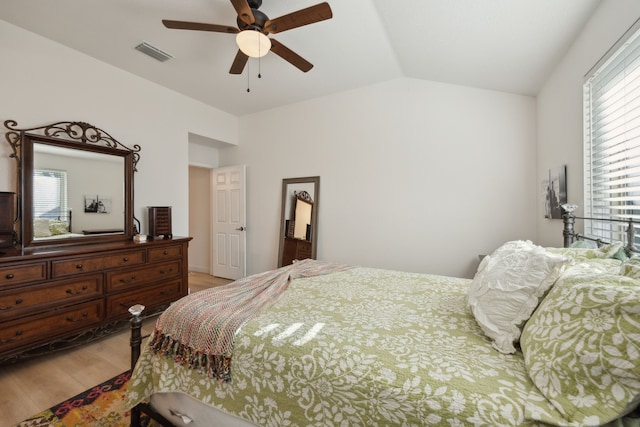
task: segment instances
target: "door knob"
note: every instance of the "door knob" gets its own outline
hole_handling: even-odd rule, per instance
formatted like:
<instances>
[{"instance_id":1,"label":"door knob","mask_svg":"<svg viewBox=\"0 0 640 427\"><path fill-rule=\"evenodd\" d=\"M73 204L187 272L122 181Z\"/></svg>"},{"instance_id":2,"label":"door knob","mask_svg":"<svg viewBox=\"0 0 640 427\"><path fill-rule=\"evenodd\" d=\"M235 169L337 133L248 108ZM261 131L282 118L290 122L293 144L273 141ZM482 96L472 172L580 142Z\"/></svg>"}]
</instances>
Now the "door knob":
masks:
<instances>
[{"instance_id":1,"label":"door knob","mask_svg":"<svg viewBox=\"0 0 640 427\"><path fill-rule=\"evenodd\" d=\"M246 227L242 226L238 228L235 229L238 231L245 231L246 229Z\"/></svg>"}]
</instances>

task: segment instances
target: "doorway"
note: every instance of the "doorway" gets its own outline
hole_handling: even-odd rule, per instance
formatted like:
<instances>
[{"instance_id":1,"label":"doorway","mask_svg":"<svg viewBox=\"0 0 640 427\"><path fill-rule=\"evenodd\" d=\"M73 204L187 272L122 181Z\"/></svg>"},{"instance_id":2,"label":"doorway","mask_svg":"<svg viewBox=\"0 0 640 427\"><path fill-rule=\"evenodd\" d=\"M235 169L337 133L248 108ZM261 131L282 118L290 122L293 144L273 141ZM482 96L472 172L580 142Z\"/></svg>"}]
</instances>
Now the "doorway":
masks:
<instances>
[{"instance_id":1,"label":"doorway","mask_svg":"<svg viewBox=\"0 0 640 427\"><path fill-rule=\"evenodd\" d=\"M245 166L226 167L215 169L201 166L189 165L189 235L193 238L189 247L189 271L204 273L218 277L235 280L246 276L246 243Z\"/></svg>"},{"instance_id":2,"label":"doorway","mask_svg":"<svg viewBox=\"0 0 640 427\"><path fill-rule=\"evenodd\" d=\"M212 255L211 239L212 227L212 215L211 211L212 205L211 194L212 196L211 179L212 168L202 167L189 165L189 234L193 239L189 245L189 270L213 275L211 263Z\"/></svg>"}]
</instances>

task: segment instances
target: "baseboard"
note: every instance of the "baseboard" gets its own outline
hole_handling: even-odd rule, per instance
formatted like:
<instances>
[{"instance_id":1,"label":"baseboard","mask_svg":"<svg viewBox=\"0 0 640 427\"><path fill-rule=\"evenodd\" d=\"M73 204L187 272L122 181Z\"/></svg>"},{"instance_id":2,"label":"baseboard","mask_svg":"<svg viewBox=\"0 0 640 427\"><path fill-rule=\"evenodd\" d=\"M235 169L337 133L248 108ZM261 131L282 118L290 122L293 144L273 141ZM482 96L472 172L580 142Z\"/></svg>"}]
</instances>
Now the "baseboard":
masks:
<instances>
[{"instance_id":1,"label":"baseboard","mask_svg":"<svg viewBox=\"0 0 640 427\"><path fill-rule=\"evenodd\" d=\"M203 267L189 266L189 271L197 272L200 273L209 274L209 269L205 267Z\"/></svg>"}]
</instances>

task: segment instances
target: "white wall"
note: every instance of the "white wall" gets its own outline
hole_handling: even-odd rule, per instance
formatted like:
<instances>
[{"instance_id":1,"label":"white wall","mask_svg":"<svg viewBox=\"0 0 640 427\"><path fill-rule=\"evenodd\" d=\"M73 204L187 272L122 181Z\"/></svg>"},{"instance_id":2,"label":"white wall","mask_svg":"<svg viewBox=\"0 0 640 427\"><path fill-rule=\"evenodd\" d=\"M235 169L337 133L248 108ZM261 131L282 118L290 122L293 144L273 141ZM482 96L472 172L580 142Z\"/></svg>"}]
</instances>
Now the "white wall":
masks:
<instances>
[{"instance_id":1,"label":"white wall","mask_svg":"<svg viewBox=\"0 0 640 427\"><path fill-rule=\"evenodd\" d=\"M176 93L0 20L0 55L3 59L0 69L0 122L10 119L16 120L21 127L35 127L57 121L85 121L104 129L127 146L138 144L142 147L141 158L135 178L135 214L143 223L142 230L146 231L147 206L172 206L173 234L188 235L188 142L190 133L232 144L238 143L238 118ZM0 191L15 191L15 160L8 157L11 152L9 145L4 142L0 144Z\"/></svg>"},{"instance_id":2,"label":"white wall","mask_svg":"<svg viewBox=\"0 0 640 427\"><path fill-rule=\"evenodd\" d=\"M538 151L537 155L538 169L538 189L549 168L567 164L567 190L569 202L583 207L583 142L582 89L584 77L592 67L640 16L640 0L604 0L563 59L556 68L537 97L538 127ZM543 194L539 190L536 202L536 215L538 227L538 241L545 246L562 246L562 220L544 220L543 203ZM582 224L579 220L575 226L581 231ZM582 207L576 213L582 215Z\"/></svg>"},{"instance_id":3,"label":"white wall","mask_svg":"<svg viewBox=\"0 0 640 427\"><path fill-rule=\"evenodd\" d=\"M508 239L535 239L536 168L535 163L535 102L533 98L452 85L409 79L399 79L241 118L239 147L221 152L221 165L247 164L248 268L250 273L276 267L277 261L282 178L321 176L319 209L318 258L361 265L470 277L475 271L479 254L487 254Z\"/></svg>"},{"instance_id":4,"label":"white wall","mask_svg":"<svg viewBox=\"0 0 640 427\"><path fill-rule=\"evenodd\" d=\"M228 147L236 145L234 144L228 144L220 141L216 141L190 133L189 136L188 152L189 164L191 165L205 168L214 169L219 166L219 147Z\"/></svg>"}]
</instances>

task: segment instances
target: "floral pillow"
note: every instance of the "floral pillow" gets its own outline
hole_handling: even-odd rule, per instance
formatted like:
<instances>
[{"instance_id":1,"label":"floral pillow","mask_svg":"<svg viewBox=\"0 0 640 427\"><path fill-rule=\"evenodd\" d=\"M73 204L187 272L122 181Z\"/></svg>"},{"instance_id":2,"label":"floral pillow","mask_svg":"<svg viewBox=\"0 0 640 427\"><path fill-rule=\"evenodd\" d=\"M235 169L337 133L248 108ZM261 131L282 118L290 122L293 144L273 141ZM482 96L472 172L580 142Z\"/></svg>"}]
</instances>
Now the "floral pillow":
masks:
<instances>
[{"instance_id":1,"label":"floral pillow","mask_svg":"<svg viewBox=\"0 0 640 427\"><path fill-rule=\"evenodd\" d=\"M623 250L623 242L616 242L596 248L581 247L559 248L550 247L546 249L548 252L569 257L577 262L587 262L592 259L615 258L619 257L620 251Z\"/></svg>"},{"instance_id":2,"label":"floral pillow","mask_svg":"<svg viewBox=\"0 0 640 427\"><path fill-rule=\"evenodd\" d=\"M612 258L594 258L587 261L580 262L583 264L586 264L594 270L604 273L619 274L623 262L618 259Z\"/></svg>"},{"instance_id":3,"label":"floral pillow","mask_svg":"<svg viewBox=\"0 0 640 427\"><path fill-rule=\"evenodd\" d=\"M492 338L494 348L503 353L512 353L516 351L514 344L519 339L522 325L536 308L540 300L560 274L564 265L569 262L568 258L550 253L528 241L513 241L504 244L493 253L483 259L470 286L468 294L468 307L487 337Z\"/></svg>"},{"instance_id":4,"label":"floral pillow","mask_svg":"<svg viewBox=\"0 0 640 427\"><path fill-rule=\"evenodd\" d=\"M629 259L620 266L620 274L633 278L640 279L640 256L634 256Z\"/></svg>"},{"instance_id":5,"label":"floral pillow","mask_svg":"<svg viewBox=\"0 0 640 427\"><path fill-rule=\"evenodd\" d=\"M558 280L524 327L520 342L528 374L538 389L563 417L565 422L556 425L569 423L588 426L601 425L625 415L640 402L640 281L624 276L597 272L586 264L579 264L568 269Z\"/></svg>"},{"instance_id":6,"label":"floral pillow","mask_svg":"<svg viewBox=\"0 0 640 427\"><path fill-rule=\"evenodd\" d=\"M49 228L52 235L58 235L67 234L68 232L68 225L66 222L58 220L51 220L49 224Z\"/></svg>"}]
</instances>

